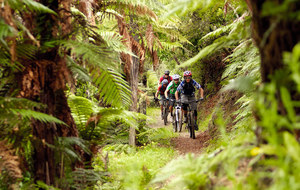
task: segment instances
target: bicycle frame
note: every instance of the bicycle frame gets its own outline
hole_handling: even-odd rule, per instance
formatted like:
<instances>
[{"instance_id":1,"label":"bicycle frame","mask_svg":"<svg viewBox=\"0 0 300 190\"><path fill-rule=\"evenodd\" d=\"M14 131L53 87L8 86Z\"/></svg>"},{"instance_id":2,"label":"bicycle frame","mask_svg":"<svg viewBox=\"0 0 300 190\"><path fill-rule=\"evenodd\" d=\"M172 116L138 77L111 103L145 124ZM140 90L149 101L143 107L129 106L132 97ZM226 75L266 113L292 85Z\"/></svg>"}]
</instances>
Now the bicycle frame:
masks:
<instances>
[{"instance_id":1,"label":"bicycle frame","mask_svg":"<svg viewBox=\"0 0 300 190\"><path fill-rule=\"evenodd\" d=\"M192 110L191 105L191 104L195 102L197 103L200 101L198 100L193 100L195 101L191 101L187 103L184 104L188 104L187 109L188 128L190 133L190 138L191 138L195 139L195 126L194 115L193 111L195 110Z\"/></svg>"}]
</instances>

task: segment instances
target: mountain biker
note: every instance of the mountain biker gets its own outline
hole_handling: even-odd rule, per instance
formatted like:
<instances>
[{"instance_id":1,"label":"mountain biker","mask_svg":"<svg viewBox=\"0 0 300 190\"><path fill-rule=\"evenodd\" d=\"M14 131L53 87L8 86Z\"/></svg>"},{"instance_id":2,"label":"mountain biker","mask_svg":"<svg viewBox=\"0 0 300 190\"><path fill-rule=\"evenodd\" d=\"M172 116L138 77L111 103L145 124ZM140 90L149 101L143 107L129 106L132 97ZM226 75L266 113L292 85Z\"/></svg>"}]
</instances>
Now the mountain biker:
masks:
<instances>
[{"instance_id":1,"label":"mountain biker","mask_svg":"<svg viewBox=\"0 0 300 190\"><path fill-rule=\"evenodd\" d=\"M195 101L195 88L199 89L200 99L201 100L203 100L203 94L204 92L201 86L196 81L192 79L192 75L191 71L185 71L184 74L184 79L179 85L175 93L176 101L180 100L179 99L179 93L181 93L181 98L182 106L184 114L184 121L186 124L187 120L187 107L189 102L194 101ZM198 130L197 119L197 104L198 103L194 102L190 104L192 109L193 111L194 109L195 123L195 130Z\"/></svg>"},{"instance_id":2,"label":"mountain biker","mask_svg":"<svg viewBox=\"0 0 300 190\"><path fill-rule=\"evenodd\" d=\"M169 80L168 81L169 84L172 80L172 77L168 75L171 73L167 70L163 73L165 74L159 79L159 84L157 85L160 85L163 80L165 79Z\"/></svg>"},{"instance_id":3,"label":"mountain biker","mask_svg":"<svg viewBox=\"0 0 300 190\"><path fill-rule=\"evenodd\" d=\"M163 102L166 98L164 93L165 93L168 83L169 83L167 79L165 79L161 82L163 83L159 86L155 95L155 98L157 101L158 97L158 93L160 93L160 97L161 97L160 102L161 106L160 104L161 110L161 116L163 120Z\"/></svg>"},{"instance_id":4,"label":"mountain biker","mask_svg":"<svg viewBox=\"0 0 300 190\"><path fill-rule=\"evenodd\" d=\"M175 93L180 83L179 81L180 77L178 74L175 74L173 77L173 81L170 83L169 83L165 92L165 96L168 100L169 97L170 102L169 100L169 106L171 107L169 107L171 115L171 118L173 118L173 109L175 102ZM168 97L168 92L170 94Z\"/></svg>"}]
</instances>

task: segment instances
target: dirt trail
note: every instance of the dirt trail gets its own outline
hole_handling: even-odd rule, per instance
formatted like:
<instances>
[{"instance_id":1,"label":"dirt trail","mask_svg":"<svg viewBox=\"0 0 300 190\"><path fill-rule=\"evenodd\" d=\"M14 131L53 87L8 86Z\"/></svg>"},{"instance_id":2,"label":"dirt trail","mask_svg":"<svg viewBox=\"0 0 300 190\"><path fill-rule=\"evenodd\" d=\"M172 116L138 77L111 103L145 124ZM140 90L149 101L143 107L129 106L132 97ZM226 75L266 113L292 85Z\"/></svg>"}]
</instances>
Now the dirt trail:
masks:
<instances>
[{"instance_id":1,"label":"dirt trail","mask_svg":"<svg viewBox=\"0 0 300 190\"><path fill-rule=\"evenodd\" d=\"M189 134L187 130L185 127L186 124L184 124L182 130L182 132L180 132L178 137L171 139L171 143L174 147L180 154L184 154L191 153L197 154L201 153L202 149L208 146L208 141L210 140L210 136L207 131L203 132L200 132L196 131L196 139L193 139L189 138ZM155 128L166 127L161 119L160 115L155 115L156 122L150 125L150 127ZM168 125L170 125L170 115L168 118Z\"/></svg>"}]
</instances>

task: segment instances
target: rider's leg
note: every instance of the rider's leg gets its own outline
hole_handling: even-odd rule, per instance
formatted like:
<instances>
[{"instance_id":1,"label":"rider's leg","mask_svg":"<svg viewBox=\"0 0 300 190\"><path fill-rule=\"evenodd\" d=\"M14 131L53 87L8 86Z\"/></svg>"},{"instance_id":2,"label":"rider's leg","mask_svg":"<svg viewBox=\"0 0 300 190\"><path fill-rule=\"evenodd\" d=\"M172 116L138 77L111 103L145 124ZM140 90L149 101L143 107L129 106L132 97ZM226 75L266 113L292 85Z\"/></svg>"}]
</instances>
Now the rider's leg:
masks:
<instances>
[{"instance_id":1,"label":"rider's leg","mask_svg":"<svg viewBox=\"0 0 300 190\"><path fill-rule=\"evenodd\" d=\"M163 98L162 96L160 101L161 115L162 120L163 118Z\"/></svg>"}]
</instances>

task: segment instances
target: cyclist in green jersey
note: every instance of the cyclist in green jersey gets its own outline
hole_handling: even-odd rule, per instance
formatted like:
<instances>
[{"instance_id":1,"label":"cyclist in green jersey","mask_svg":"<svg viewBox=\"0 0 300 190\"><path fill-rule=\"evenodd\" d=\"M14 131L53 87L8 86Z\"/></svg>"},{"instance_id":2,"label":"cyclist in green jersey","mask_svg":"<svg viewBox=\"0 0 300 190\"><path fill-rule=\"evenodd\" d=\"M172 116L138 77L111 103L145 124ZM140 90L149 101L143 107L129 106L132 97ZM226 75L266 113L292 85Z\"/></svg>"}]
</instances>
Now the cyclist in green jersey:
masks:
<instances>
[{"instance_id":1,"label":"cyclist in green jersey","mask_svg":"<svg viewBox=\"0 0 300 190\"><path fill-rule=\"evenodd\" d=\"M165 92L165 96L168 100L169 98L169 104L170 108L169 106L170 112L172 117L170 118L173 118L173 108L176 100L175 97L175 93L180 83L179 81L180 77L178 74L176 74L173 76L173 80L167 87L167 88Z\"/></svg>"}]
</instances>

